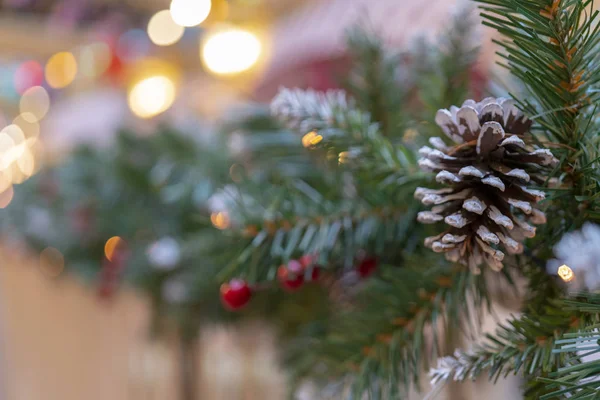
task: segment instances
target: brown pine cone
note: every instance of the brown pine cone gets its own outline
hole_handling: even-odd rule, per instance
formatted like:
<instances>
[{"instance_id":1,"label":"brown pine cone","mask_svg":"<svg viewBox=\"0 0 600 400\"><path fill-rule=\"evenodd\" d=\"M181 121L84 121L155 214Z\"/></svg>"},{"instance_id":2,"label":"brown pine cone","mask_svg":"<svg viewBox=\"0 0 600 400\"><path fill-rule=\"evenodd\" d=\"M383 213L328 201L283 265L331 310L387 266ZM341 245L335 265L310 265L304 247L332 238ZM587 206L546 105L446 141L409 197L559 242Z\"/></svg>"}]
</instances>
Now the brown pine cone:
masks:
<instances>
[{"instance_id":1,"label":"brown pine cone","mask_svg":"<svg viewBox=\"0 0 600 400\"><path fill-rule=\"evenodd\" d=\"M535 228L525 221L535 224L545 223L545 215L535 205L546 197L543 192L529 188L532 184L541 185L545 182L549 168L557 165L558 161L548 149L533 149L525 140L532 123L516 108L513 100L500 98L488 98L478 103L468 99L460 108L454 106L449 110L439 110L435 121L455 144L448 147L440 137L430 138L431 148L426 146L418 150L422 157L419 161L420 168L432 172L437 172L436 181L449 187L441 189L418 188L414 196L424 204L433 206L431 210L418 213L418 222L429 224L444 221L449 227L439 235L426 238L425 245L436 252L443 252L448 260L466 265L477 272L480 264L486 263L495 270L501 269L505 254L501 249L512 255L523 252L522 240L535 236Z\"/></svg>"}]
</instances>

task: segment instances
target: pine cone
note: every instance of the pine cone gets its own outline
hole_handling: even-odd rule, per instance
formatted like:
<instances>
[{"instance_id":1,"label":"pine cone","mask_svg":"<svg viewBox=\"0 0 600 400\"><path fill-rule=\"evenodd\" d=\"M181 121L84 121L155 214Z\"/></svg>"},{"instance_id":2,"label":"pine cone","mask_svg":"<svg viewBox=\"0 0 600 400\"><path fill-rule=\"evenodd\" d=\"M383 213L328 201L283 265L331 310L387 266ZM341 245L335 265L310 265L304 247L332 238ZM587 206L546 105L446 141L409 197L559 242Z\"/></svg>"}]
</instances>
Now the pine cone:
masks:
<instances>
[{"instance_id":1,"label":"pine cone","mask_svg":"<svg viewBox=\"0 0 600 400\"><path fill-rule=\"evenodd\" d=\"M431 138L430 143L434 148L426 146L418 150L422 157L418 162L422 169L432 172L437 172L436 181L450 187L437 190L418 187L414 196L425 205L433 205L431 211L419 212L418 222L430 224L443 221L450 227L440 234L425 239L425 245L436 252L444 252L448 260L467 265L476 273L480 264L486 263L495 270L500 270L505 255L501 248L511 255L523 252L522 240L535 236L535 228L525 221L537 224L545 223L545 215L534 206L545 198L544 192L528 188L531 183L542 185L545 181L548 168L557 165L558 161L548 149L533 149L524 141L532 123L516 108L513 100L500 98L489 98L478 103L468 99L460 108L453 106L450 111L445 109L438 111L435 121L456 145L448 147L440 137Z\"/></svg>"}]
</instances>

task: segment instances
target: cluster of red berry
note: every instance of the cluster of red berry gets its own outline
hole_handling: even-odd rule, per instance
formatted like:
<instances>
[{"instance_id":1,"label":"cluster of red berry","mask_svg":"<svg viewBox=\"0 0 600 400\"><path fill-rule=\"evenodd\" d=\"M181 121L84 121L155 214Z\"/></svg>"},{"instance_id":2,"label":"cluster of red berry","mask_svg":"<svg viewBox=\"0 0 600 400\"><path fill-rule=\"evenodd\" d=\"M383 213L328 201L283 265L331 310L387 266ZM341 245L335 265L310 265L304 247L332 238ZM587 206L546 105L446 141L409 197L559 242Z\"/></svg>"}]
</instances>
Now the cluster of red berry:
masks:
<instances>
[{"instance_id":1,"label":"cluster of red berry","mask_svg":"<svg viewBox=\"0 0 600 400\"><path fill-rule=\"evenodd\" d=\"M291 260L285 265L281 265L278 269L277 274L279 282L283 289L290 292L296 291L306 283L307 279L306 275L310 272L309 281L313 282L318 280L320 275L321 267L315 264L315 256L306 255L297 260ZM230 310L237 310L248 304L252 296L253 290L244 280L238 279L233 279L229 283L225 283L220 287L221 300L225 307ZM366 257L359 262L356 268L358 275L362 278L366 278L372 275L377 267L377 258Z\"/></svg>"}]
</instances>

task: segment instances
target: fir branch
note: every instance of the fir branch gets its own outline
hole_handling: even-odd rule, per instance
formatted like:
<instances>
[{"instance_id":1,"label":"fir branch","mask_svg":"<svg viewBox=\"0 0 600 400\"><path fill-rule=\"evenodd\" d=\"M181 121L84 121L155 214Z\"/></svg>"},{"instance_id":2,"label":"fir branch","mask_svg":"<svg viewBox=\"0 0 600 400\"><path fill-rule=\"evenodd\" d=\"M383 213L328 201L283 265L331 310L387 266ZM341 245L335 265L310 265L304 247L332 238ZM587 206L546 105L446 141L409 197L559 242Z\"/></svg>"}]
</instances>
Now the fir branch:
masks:
<instances>
[{"instance_id":1,"label":"fir branch","mask_svg":"<svg viewBox=\"0 0 600 400\"><path fill-rule=\"evenodd\" d=\"M574 298L566 299L562 302L563 307L572 312L581 313L586 316L586 323L582 329L564 333L560 339L556 341L555 354L565 355L565 364L549 379L543 379L548 393L540 399L544 400L566 397L572 399L592 399L597 398L600 388L598 377L600 373L600 334L598 330L600 318L600 295L596 293L578 293Z\"/></svg>"},{"instance_id":2,"label":"fir branch","mask_svg":"<svg viewBox=\"0 0 600 400\"><path fill-rule=\"evenodd\" d=\"M462 327L468 331L477 330L466 321L479 321L481 309L488 303L487 289L482 276L471 275L469 271L460 269L455 271L437 270L422 274L410 269L390 270L377 282L356 298L354 306L342 313L330 323L330 331L320 340L310 339L310 343L300 348L303 358L311 360L299 364L308 365L322 364L327 367L329 375L337 373L345 376L351 387L353 395L359 397L368 394L377 398L398 398L401 393L417 383L423 367L444 351L441 336ZM315 371L306 369L303 374L311 374Z\"/></svg>"},{"instance_id":3,"label":"fir branch","mask_svg":"<svg viewBox=\"0 0 600 400\"><path fill-rule=\"evenodd\" d=\"M570 213L567 218L576 221L579 226L584 219L598 218L598 194L599 189L596 126L592 121L595 107L600 99L600 92L597 87L600 80L600 64L598 11L593 10L593 0L475 0L484 4L481 8L485 24L499 31L504 37L499 43L504 49L505 66L526 86L528 93L526 98L521 98L521 105L526 112L536 116L535 120L539 127L540 140L549 140L561 145L564 150L558 151L563 159L561 181L566 187L561 190L568 195L556 196L555 206ZM565 226L552 228L564 231Z\"/></svg>"},{"instance_id":4,"label":"fir branch","mask_svg":"<svg viewBox=\"0 0 600 400\"><path fill-rule=\"evenodd\" d=\"M373 120L378 122L382 135L386 137L401 137L403 130L401 124L406 120L403 111L406 93L406 88L402 88L397 78L400 55L385 48L382 38L363 27L357 27L348 31L346 38L347 47L353 61L352 68L346 81L346 87L355 100L359 108L368 112Z\"/></svg>"}]
</instances>

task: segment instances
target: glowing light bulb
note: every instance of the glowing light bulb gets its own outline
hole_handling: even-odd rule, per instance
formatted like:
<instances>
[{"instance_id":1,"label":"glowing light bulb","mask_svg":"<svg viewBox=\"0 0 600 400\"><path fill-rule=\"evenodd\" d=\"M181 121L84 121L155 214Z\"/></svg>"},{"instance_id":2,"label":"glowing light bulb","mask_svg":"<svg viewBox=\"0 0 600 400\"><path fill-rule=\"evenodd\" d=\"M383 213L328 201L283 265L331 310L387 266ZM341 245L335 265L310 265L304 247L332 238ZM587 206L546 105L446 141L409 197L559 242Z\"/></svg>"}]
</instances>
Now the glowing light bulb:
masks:
<instances>
[{"instance_id":1,"label":"glowing light bulb","mask_svg":"<svg viewBox=\"0 0 600 400\"><path fill-rule=\"evenodd\" d=\"M209 15L212 7L211 0L172 0L170 7L170 11L172 18L175 22L177 24L183 27L190 27L198 25L205 21Z\"/></svg>"},{"instance_id":2,"label":"glowing light bulb","mask_svg":"<svg viewBox=\"0 0 600 400\"><path fill-rule=\"evenodd\" d=\"M568 282L572 281L575 277L574 273L570 267L564 264L559 267L557 272L560 277L563 281Z\"/></svg>"},{"instance_id":3,"label":"glowing light bulb","mask_svg":"<svg viewBox=\"0 0 600 400\"><path fill-rule=\"evenodd\" d=\"M174 21L171 12L168 10L163 10L155 14L150 20L147 28L148 36L153 43L160 46L166 46L171 45L180 40L184 33L185 28Z\"/></svg>"},{"instance_id":4,"label":"glowing light bulb","mask_svg":"<svg viewBox=\"0 0 600 400\"><path fill-rule=\"evenodd\" d=\"M136 83L131 90L128 97L129 106L134 114L142 118L150 118L159 114L170 108L174 101L176 93L175 86L172 80L165 76L158 75L144 79Z\"/></svg>"},{"instance_id":5,"label":"glowing light bulb","mask_svg":"<svg viewBox=\"0 0 600 400\"><path fill-rule=\"evenodd\" d=\"M205 40L202 47L202 58L207 68L215 74L224 75L230 75L243 72L254 66L258 61L262 51L262 45L258 38L253 34L247 31L239 29L232 29L214 33Z\"/></svg>"},{"instance_id":6,"label":"glowing light bulb","mask_svg":"<svg viewBox=\"0 0 600 400\"><path fill-rule=\"evenodd\" d=\"M45 75L47 83L52 87L57 89L66 87L73 82L77 74L77 63L75 58L71 52L61 52L52 56L48 61L45 68Z\"/></svg>"}]
</instances>

